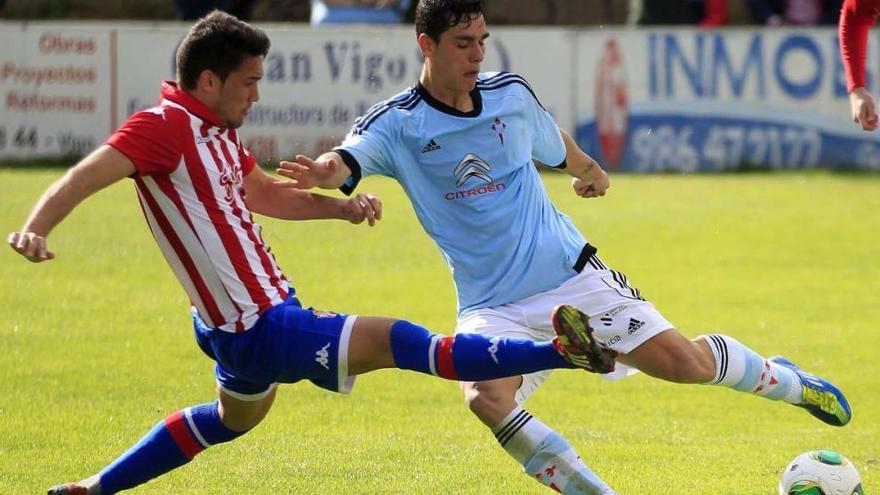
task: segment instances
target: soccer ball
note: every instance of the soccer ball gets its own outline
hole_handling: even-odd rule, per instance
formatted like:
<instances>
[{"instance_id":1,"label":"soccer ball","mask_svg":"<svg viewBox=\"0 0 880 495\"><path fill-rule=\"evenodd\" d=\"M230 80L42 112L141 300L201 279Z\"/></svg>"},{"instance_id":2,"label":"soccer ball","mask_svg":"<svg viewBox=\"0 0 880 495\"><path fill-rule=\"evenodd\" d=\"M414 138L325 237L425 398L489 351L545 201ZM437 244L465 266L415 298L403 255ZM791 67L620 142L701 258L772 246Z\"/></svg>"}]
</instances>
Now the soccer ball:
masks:
<instances>
[{"instance_id":1,"label":"soccer ball","mask_svg":"<svg viewBox=\"0 0 880 495\"><path fill-rule=\"evenodd\" d=\"M782 474L779 486L779 495L864 495L860 476L855 467L851 462L839 453L828 450L819 450L805 453L798 456L791 462Z\"/></svg>"}]
</instances>

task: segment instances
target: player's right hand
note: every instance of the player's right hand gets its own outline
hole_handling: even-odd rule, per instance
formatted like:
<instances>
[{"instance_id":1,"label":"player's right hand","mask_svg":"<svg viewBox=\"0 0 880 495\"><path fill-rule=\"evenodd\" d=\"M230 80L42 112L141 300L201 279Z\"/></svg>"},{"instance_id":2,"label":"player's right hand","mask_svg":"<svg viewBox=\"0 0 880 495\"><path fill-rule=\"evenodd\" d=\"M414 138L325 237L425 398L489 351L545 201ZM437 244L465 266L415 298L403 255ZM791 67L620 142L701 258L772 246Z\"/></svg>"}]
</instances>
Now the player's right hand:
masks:
<instances>
[{"instance_id":1,"label":"player's right hand","mask_svg":"<svg viewBox=\"0 0 880 495\"><path fill-rule=\"evenodd\" d=\"M339 166L335 159L329 158L320 161L316 161L304 155L297 155L294 162L286 161L281 161L277 170L277 174L291 179L290 186L299 189L311 189L315 187L320 187L334 176Z\"/></svg>"},{"instance_id":2,"label":"player's right hand","mask_svg":"<svg viewBox=\"0 0 880 495\"><path fill-rule=\"evenodd\" d=\"M368 193L366 194L358 194L348 200L346 204L347 220L354 224L361 224L365 219L370 227L375 226L376 222L382 219L382 200L373 194Z\"/></svg>"},{"instance_id":3,"label":"player's right hand","mask_svg":"<svg viewBox=\"0 0 880 495\"><path fill-rule=\"evenodd\" d=\"M8 237L8 244L17 252L32 262L36 263L54 259L54 253L48 250L45 237L31 232L13 232Z\"/></svg>"},{"instance_id":4,"label":"player's right hand","mask_svg":"<svg viewBox=\"0 0 880 495\"><path fill-rule=\"evenodd\" d=\"M878 116L875 101L869 92L863 86L855 89L850 93L850 97L852 116L853 120L861 126L863 130L870 131L875 130L878 126Z\"/></svg>"},{"instance_id":5,"label":"player's right hand","mask_svg":"<svg viewBox=\"0 0 880 495\"><path fill-rule=\"evenodd\" d=\"M572 177L572 187L577 195L584 198L592 198L604 196L607 190L610 186L610 181L607 173L598 166L593 166L585 178Z\"/></svg>"}]
</instances>

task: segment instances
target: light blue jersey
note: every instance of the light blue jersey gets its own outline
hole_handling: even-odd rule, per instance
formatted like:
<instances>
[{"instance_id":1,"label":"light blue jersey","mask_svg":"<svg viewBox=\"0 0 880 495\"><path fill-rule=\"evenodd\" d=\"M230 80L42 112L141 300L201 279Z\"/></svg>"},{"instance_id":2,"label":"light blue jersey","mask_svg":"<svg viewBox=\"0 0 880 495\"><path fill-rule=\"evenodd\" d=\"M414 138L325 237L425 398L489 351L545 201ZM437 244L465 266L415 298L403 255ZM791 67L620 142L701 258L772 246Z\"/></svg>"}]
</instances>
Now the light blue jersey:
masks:
<instances>
[{"instance_id":1,"label":"light blue jersey","mask_svg":"<svg viewBox=\"0 0 880 495\"><path fill-rule=\"evenodd\" d=\"M474 110L465 114L434 99L420 84L378 104L358 119L342 144L337 149L353 173L343 190L349 194L364 175L379 174L396 179L404 188L425 231L436 242L451 269L458 294L459 312L501 305L557 287L582 269L587 257L594 252L566 215L559 213L551 203L532 159L554 166L564 166L566 152L560 129L522 77L508 73L482 73L472 94Z\"/></svg>"}]
</instances>

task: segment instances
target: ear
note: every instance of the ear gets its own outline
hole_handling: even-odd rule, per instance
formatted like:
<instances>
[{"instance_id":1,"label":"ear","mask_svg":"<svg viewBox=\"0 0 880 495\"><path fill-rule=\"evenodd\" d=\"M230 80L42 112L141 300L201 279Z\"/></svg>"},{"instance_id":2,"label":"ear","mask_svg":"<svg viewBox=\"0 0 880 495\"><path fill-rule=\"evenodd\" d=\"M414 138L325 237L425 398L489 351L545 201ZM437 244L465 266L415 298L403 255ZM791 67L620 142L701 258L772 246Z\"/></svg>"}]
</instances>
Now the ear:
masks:
<instances>
[{"instance_id":1,"label":"ear","mask_svg":"<svg viewBox=\"0 0 880 495\"><path fill-rule=\"evenodd\" d=\"M432 58L437 48L437 44L431 37L424 33L418 35L417 41L423 55L427 59Z\"/></svg>"},{"instance_id":2,"label":"ear","mask_svg":"<svg viewBox=\"0 0 880 495\"><path fill-rule=\"evenodd\" d=\"M214 72L209 69L204 69L199 75L197 82L197 88L202 91L209 92L215 91L220 85L220 80Z\"/></svg>"}]
</instances>

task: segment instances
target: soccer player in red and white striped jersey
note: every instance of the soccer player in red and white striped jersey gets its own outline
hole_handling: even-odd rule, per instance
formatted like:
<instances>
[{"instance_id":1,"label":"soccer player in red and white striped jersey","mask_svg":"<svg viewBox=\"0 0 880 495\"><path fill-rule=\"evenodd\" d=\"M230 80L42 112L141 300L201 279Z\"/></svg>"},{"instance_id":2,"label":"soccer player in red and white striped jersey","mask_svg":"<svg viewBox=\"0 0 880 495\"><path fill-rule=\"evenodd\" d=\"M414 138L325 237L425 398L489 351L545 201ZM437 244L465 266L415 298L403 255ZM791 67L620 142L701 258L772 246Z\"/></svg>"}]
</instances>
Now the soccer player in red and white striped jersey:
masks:
<instances>
[{"instance_id":1,"label":"soccer player in red and white striped jersey","mask_svg":"<svg viewBox=\"0 0 880 495\"><path fill-rule=\"evenodd\" d=\"M872 131L878 127L878 115L875 101L866 87L866 65L867 45L869 29L874 25L880 12L880 0L844 0L839 21L839 34L841 55L847 79L847 89L849 93L853 120L861 126L863 130Z\"/></svg>"},{"instance_id":2,"label":"soccer player in red and white striped jersey","mask_svg":"<svg viewBox=\"0 0 880 495\"><path fill-rule=\"evenodd\" d=\"M304 309L270 251L251 212L284 219L336 218L373 225L381 216L381 202L369 193L345 201L289 188L265 174L242 145L237 130L259 97L258 86L270 41L263 32L227 14L214 12L194 24L177 52L178 81L164 83L159 106L135 114L103 145L80 162L45 192L21 230L8 235L9 246L35 263L55 258L46 245L46 236L77 204L99 190L125 178L133 178L145 217L161 250L192 302L197 345L215 362L219 401L185 408L166 417L124 454L91 478L50 488L49 494L92 495L114 493L143 483L185 464L205 448L237 438L259 424L273 404L277 384L308 380L327 390L346 393L352 388L355 375L389 367L414 370L452 380L477 381L520 375L544 369L577 367L602 373L613 369L613 353L597 346L590 333L576 339L563 336L548 342L459 334L453 337L436 334L408 321L381 317L362 317Z\"/></svg>"},{"instance_id":3,"label":"soccer player in red and white striped jersey","mask_svg":"<svg viewBox=\"0 0 880 495\"><path fill-rule=\"evenodd\" d=\"M255 166L254 158L244 149L234 128L228 128L203 104L173 83L165 82L162 88L162 100L158 106L135 115L108 140L107 144L127 157L136 168L135 181L141 206L158 243L195 307L208 325L225 331L240 332L254 325L261 312L286 300L288 291L287 282L265 243L245 201L245 177L271 192L272 185ZM290 197L284 204L291 209L289 217L302 213L297 203L305 197ZM250 102L243 98L238 105L245 111Z\"/></svg>"}]
</instances>

